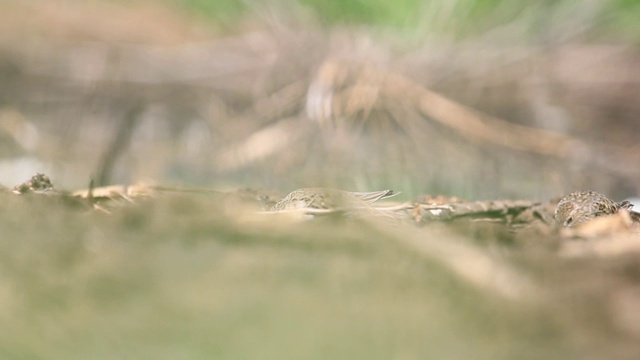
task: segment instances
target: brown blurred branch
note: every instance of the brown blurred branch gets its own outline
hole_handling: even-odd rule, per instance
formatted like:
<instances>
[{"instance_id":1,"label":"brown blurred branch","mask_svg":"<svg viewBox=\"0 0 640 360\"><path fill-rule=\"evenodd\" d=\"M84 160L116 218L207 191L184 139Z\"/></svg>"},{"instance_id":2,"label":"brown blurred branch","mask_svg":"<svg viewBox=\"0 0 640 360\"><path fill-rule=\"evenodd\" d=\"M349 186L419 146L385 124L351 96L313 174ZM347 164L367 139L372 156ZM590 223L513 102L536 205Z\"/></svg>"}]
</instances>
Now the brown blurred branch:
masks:
<instances>
[{"instance_id":1,"label":"brown blurred branch","mask_svg":"<svg viewBox=\"0 0 640 360\"><path fill-rule=\"evenodd\" d=\"M475 110L460 104L452 100L400 75L366 66L357 70L359 74L355 84L341 93L342 99L335 99L331 96L335 91L333 87L343 84L348 76L348 66L329 61L319 69L317 84L312 84L313 91L332 99L324 102L333 102L331 107L321 106L324 110L315 113L319 121L328 121L328 117L338 118L344 116L362 115L367 116L383 96L393 102L408 103L416 107L424 116L453 130L469 140L490 143L516 149L550 156L565 157L574 149L579 149L585 146L581 141L565 135L542 129L519 125Z\"/></svg>"},{"instance_id":2,"label":"brown blurred branch","mask_svg":"<svg viewBox=\"0 0 640 360\"><path fill-rule=\"evenodd\" d=\"M397 122L414 141L418 138L416 133L421 131L419 124L425 118L440 124L472 142L497 145L516 150L569 160L577 164L589 164L603 170L629 177L637 176L640 170L635 164L636 158L628 156L633 152L614 143L586 141L568 135L544 129L517 124L482 112L463 105L404 76L367 65L328 60L320 68L309 89L307 103L307 114L317 121L326 129L348 126L352 128L368 117L375 108L390 111L393 118L386 120ZM398 113L398 108L403 106L416 109L422 117L408 117L406 113Z\"/></svg>"}]
</instances>

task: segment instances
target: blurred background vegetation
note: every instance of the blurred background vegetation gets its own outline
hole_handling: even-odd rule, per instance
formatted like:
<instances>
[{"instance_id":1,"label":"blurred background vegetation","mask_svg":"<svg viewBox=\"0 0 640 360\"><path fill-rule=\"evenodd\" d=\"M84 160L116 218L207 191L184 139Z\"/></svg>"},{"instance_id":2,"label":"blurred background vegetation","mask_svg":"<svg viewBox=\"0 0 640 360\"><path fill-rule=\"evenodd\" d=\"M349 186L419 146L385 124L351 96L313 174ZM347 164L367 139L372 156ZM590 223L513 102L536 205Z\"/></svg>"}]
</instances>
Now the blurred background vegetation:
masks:
<instances>
[{"instance_id":1,"label":"blurred background vegetation","mask_svg":"<svg viewBox=\"0 0 640 360\"><path fill-rule=\"evenodd\" d=\"M568 21L575 12L585 8L592 8L586 11L592 12L592 23L588 24L592 35L614 39L624 39L630 42L637 42L639 34L636 16L640 10L638 1L632 0L603 1L582 3L571 0L530 2L526 1L485 0L439 1L407 0L391 3L382 0L342 2L338 1L300 0L302 1L272 1L270 5L284 8L297 7L299 11L306 11L322 24L329 26L343 25L350 26L366 26L374 29L393 30L406 36L415 36L422 37L435 33L456 38L468 37L483 31L487 31L517 19L529 30L523 41L527 41L545 31L545 24L553 19ZM255 9L251 2L239 1L176 0L172 3L185 7L191 13L220 24L232 24Z\"/></svg>"},{"instance_id":2,"label":"blurred background vegetation","mask_svg":"<svg viewBox=\"0 0 640 360\"><path fill-rule=\"evenodd\" d=\"M38 170L49 173L59 188L74 189L86 186L92 177L100 184L147 182L228 188L247 187L287 190L298 187L329 186L355 190L390 188L400 189L408 199L422 193L457 195L473 199L520 197L543 199L572 190L590 188L623 198L638 193L636 157L639 107L638 56L640 1L593 1L407 0L397 1L250 1L164 0L90 1L3 1L0 71L4 80L0 86L0 182L8 186L19 183ZM426 97L435 96L467 114L442 110Z\"/></svg>"}]
</instances>

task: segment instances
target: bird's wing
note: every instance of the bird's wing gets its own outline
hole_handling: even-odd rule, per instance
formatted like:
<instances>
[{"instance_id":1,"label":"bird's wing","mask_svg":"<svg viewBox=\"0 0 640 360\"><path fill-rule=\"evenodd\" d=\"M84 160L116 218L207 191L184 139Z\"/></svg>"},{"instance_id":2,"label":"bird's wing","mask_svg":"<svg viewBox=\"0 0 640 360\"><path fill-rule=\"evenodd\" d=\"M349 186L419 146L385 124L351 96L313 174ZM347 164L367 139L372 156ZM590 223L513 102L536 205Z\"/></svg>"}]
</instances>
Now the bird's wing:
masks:
<instances>
[{"instance_id":1,"label":"bird's wing","mask_svg":"<svg viewBox=\"0 0 640 360\"><path fill-rule=\"evenodd\" d=\"M382 191L366 192L350 192L350 194L362 201L368 203L372 203L382 199L388 198L399 194L399 192L395 192L392 190L380 190Z\"/></svg>"}]
</instances>

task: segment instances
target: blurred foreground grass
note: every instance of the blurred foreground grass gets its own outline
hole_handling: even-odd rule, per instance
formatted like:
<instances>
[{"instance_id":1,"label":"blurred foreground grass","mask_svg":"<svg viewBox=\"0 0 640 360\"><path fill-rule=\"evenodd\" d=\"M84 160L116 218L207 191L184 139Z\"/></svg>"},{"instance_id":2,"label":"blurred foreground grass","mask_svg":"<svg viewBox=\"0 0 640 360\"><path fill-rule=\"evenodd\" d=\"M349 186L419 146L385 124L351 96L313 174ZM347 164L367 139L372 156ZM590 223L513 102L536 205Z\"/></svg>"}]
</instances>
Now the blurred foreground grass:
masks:
<instances>
[{"instance_id":1,"label":"blurred foreground grass","mask_svg":"<svg viewBox=\"0 0 640 360\"><path fill-rule=\"evenodd\" d=\"M621 336L603 313L603 305L588 294L594 289L603 296L598 280L584 282L598 262L561 265L544 240L531 238L534 247L480 242L437 226L419 229L412 226L371 224L361 219L291 222L245 218L230 214L219 197L180 196L155 199L119 209L111 215L69 208L54 198L3 195L0 216L0 315L3 325L0 334L0 357L4 359L110 359L114 358L157 359L330 359L425 359L589 359L611 354L620 359L638 353L632 337ZM534 279L535 291L525 296L505 297L493 289L473 284L439 257L407 247L402 237L428 244L452 244L476 251L494 262L492 266L516 271L526 279ZM565 273L566 268L581 269L579 281ZM520 260L517 270L507 265L513 260ZM453 251L445 256L457 257L463 254ZM475 260L467 265L472 272Z\"/></svg>"}]
</instances>

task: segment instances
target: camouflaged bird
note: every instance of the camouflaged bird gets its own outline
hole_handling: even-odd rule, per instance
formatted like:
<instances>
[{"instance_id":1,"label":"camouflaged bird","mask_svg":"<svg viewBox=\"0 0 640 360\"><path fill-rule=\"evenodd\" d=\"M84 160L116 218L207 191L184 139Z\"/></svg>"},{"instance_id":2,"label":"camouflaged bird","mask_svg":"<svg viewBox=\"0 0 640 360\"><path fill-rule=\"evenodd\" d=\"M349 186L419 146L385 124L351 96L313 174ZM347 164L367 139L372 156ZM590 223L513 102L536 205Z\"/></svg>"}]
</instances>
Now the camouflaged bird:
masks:
<instances>
[{"instance_id":1,"label":"camouflaged bird","mask_svg":"<svg viewBox=\"0 0 640 360\"><path fill-rule=\"evenodd\" d=\"M41 194L53 190L53 185L49 177L42 173L38 173L30 178L31 179L13 188L13 193L19 195L27 193L37 193Z\"/></svg>"},{"instance_id":2,"label":"camouflaged bird","mask_svg":"<svg viewBox=\"0 0 640 360\"><path fill-rule=\"evenodd\" d=\"M324 209L328 210L343 209L350 209L367 208L371 204L379 200L391 197L399 194L391 190L386 190L371 192L350 192L332 189L320 188L301 188L290 193L284 198L271 207L270 211L282 211L300 209Z\"/></svg>"},{"instance_id":3,"label":"camouflaged bird","mask_svg":"<svg viewBox=\"0 0 640 360\"><path fill-rule=\"evenodd\" d=\"M574 192L562 198L556 207L555 216L556 220L565 227L570 227L584 223L596 217L615 214L621 209L630 210L633 206L630 202L626 201L620 202L616 202L599 193L592 191L585 191L581 192Z\"/></svg>"}]
</instances>

